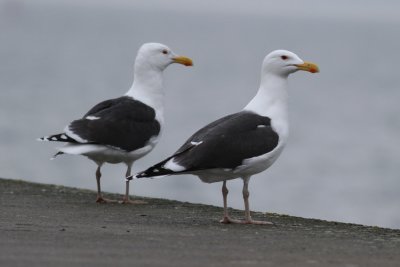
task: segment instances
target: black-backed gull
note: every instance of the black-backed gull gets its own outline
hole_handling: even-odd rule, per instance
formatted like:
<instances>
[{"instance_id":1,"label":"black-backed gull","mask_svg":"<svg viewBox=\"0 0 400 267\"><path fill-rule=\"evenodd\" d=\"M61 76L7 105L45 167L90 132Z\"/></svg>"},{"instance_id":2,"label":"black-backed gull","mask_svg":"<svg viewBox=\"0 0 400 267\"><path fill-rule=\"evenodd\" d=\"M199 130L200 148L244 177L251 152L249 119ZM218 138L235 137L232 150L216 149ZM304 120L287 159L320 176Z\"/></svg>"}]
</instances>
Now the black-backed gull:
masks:
<instances>
[{"instance_id":1,"label":"black-backed gull","mask_svg":"<svg viewBox=\"0 0 400 267\"><path fill-rule=\"evenodd\" d=\"M213 122L204 127L191 136L174 154L163 161L134 176L138 178L160 176L176 174L190 174L197 175L203 182L210 183L223 181L222 188L224 211L223 223L262 224L270 224L270 222L252 220L250 213L248 184L251 176L265 170L273 164L280 154L286 143L289 130L288 118L287 79L290 74L299 70L308 71L314 73L319 71L317 65L302 60L294 53L283 50L276 50L267 55L262 64L260 86L256 95L242 111L227 116ZM232 219L229 215L227 208L227 200L228 190L226 186L227 180L243 178L243 194L245 209L245 220Z\"/></svg>"},{"instance_id":2,"label":"black-backed gull","mask_svg":"<svg viewBox=\"0 0 400 267\"><path fill-rule=\"evenodd\" d=\"M137 54L134 69L134 80L132 86L124 96L104 101L96 105L91 109L80 119L75 120L68 124L62 133L39 138L42 141L52 141L65 142L66 145L58 149L60 151L55 156L62 154L68 154L83 155L94 161L98 166L96 171L97 189L97 202L111 202L102 196L100 183L101 173L101 168L104 163L125 163L127 167L126 176L130 176L133 162L149 153L155 146L159 139L164 120L163 115L163 70L172 63L178 63L188 66L192 66L192 62L189 58L177 55L165 45L156 43L146 43L141 46ZM129 199L129 180L126 180L126 191L122 203L140 203Z\"/></svg>"}]
</instances>

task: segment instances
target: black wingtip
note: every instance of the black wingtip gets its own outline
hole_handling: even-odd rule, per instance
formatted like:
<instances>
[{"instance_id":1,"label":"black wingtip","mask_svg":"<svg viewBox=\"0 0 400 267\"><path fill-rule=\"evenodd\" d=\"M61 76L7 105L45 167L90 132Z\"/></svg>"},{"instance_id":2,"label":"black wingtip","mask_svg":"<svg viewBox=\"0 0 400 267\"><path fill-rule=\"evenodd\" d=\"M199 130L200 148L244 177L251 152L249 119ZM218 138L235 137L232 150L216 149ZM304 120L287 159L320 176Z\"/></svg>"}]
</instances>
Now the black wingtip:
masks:
<instances>
[{"instance_id":1,"label":"black wingtip","mask_svg":"<svg viewBox=\"0 0 400 267\"><path fill-rule=\"evenodd\" d=\"M59 151L55 154L54 154L52 158L49 159L52 160L56 159L57 156L62 155L65 153L61 151Z\"/></svg>"},{"instance_id":2,"label":"black wingtip","mask_svg":"<svg viewBox=\"0 0 400 267\"><path fill-rule=\"evenodd\" d=\"M161 175L157 175L154 171L154 167L152 167L146 170L147 171L140 172L135 175L134 174L134 178L138 178L136 179L143 178L150 178L155 176L159 176Z\"/></svg>"},{"instance_id":3,"label":"black wingtip","mask_svg":"<svg viewBox=\"0 0 400 267\"><path fill-rule=\"evenodd\" d=\"M149 168L148 170L142 172L136 173L138 174L131 175L127 177L126 178L127 181L130 181L134 179L145 178L150 178L155 175L151 175L151 172L149 172Z\"/></svg>"},{"instance_id":4,"label":"black wingtip","mask_svg":"<svg viewBox=\"0 0 400 267\"><path fill-rule=\"evenodd\" d=\"M64 133L59 133L61 134L56 134L48 136L41 137L36 140L39 141L51 141L64 142L74 143L78 142L74 139L73 139L66 134Z\"/></svg>"},{"instance_id":5,"label":"black wingtip","mask_svg":"<svg viewBox=\"0 0 400 267\"><path fill-rule=\"evenodd\" d=\"M130 181L134 179L135 177L136 179L136 175L131 175L127 177L126 176L126 181Z\"/></svg>"},{"instance_id":6,"label":"black wingtip","mask_svg":"<svg viewBox=\"0 0 400 267\"><path fill-rule=\"evenodd\" d=\"M164 176L169 175L175 173L171 170L163 168L164 161L151 167L144 171L140 172L135 175L134 174L134 178L148 178Z\"/></svg>"}]
</instances>

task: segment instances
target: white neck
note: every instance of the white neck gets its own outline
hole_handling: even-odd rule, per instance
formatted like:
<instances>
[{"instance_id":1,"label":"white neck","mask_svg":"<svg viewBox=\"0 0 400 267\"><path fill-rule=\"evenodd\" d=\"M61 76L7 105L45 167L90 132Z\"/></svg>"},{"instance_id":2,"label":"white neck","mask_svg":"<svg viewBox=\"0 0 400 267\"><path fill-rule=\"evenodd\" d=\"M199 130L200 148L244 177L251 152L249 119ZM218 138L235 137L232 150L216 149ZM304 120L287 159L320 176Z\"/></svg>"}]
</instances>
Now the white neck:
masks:
<instances>
[{"instance_id":1,"label":"white neck","mask_svg":"<svg viewBox=\"0 0 400 267\"><path fill-rule=\"evenodd\" d=\"M276 112L282 112L287 113L287 103L288 99L287 88L287 77L283 77L278 75L272 74L267 74L262 77L260 86L256 95L248 104L244 109L245 110L251 111L263 116L272 116Z\"/></svg>"},{"instance_id":2,"label":"white neck","mask_svg":"<svg viewBox=\"0 0 400 267\"><path fill-rule=\"evenodd\" d=\"M163 73L162 69L158 69L152 68L148 65L144 64L135 64L134 79L132 86L129 90L125 95L133 98L144 103L149 106L155 109L156 113L156 118L163 123L164 98L163 83Z\"/></svg>"},{"instance_id":3,"label":"white neck","mask_svg":"<svg viewBox=\"0 0 400 267\"><path fill-rule=\"evenodd\" d=\"M288 107L287 80L287 76L283 76L270 73L262 75L260 86L258 91L254 98L252 99L244 109L244 110L253 112L259 115L271 118L271 123L273 127L283 136L281 137L286 137L288 133Z\"/></svg>"}]
</instances>

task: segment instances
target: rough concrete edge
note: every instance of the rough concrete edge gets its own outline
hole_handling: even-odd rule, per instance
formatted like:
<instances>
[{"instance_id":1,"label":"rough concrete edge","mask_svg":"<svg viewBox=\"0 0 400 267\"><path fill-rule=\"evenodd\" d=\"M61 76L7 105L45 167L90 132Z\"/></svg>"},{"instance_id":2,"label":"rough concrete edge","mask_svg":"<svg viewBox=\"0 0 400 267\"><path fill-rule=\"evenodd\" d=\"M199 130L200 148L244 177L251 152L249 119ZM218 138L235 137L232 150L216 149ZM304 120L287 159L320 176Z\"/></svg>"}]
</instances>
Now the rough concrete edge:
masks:
<instances>
[{"instance_id":1,"label":"rough concrete edge","mask_svg":"<svg viewBox=\"0 0 400 267\"><path fill-rule=\"evenodd\" d=\"M264 214L269 217L285 219L290 219L294 221L298 220L301 221L306 221L314 223L328 224L336 226L359 227L365 228L366 230L381 231L381 230L388 231L393 231L395 232L400 231L399 229L365 225L353 223L341 222L312 218L308 218L295 216L284 214L280 214L272 212L262 212L252 211L252 213L257 214ZM47 184L39 182L34 182L28 181L18 178L19 179L7 178L0 178L0 183L3 181L7 182L22 183L29 185L38 186L51 187L59 189L75 190L84 193L96 194L97 193L93 190L54 184ZM222 213L222 207L199 203L184 202L175 200L168 199L139 196L134 197L145 200L152 200L174 204L181 204L186 205L207 207L216 209L220 209ZM121 197L121 194L117 193L103 192L106 194L112 196L117 196ZM233 212L242 212L242 210L230 208Z\"/></svg>"}]
</instances>

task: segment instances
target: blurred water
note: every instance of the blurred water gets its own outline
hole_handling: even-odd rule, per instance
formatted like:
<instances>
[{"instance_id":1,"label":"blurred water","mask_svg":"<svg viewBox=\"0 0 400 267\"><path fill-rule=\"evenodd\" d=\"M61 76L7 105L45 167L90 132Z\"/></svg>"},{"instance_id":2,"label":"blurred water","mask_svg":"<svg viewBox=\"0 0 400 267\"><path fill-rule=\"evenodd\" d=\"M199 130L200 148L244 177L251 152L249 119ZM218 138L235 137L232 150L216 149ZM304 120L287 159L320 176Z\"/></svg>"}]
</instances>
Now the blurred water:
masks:
<instances>
[{"instance_id":1,"label":"blurred water","mask_svg":"<svg viewBox=\"0 0 400 267\"><path fill-rule=\"evenodd\" d=\"M0 177L5 177L95 189L94 164L82 157L65 156L55 161L49 161L56 145L35 142L36 137L58 132L70 121L81 116L92 106L102 100L119 96L127 91L132 81L133 61L138 47L145 42L154 41L166 43L176 52L194 58L195 67L189 69L174 64L166 72L166 127L160 143L153 152L136 163L134 170L141 170L173 153L195 130L214 119L239 110L252 98L258 86L261 61L269 51L280 48L292 50L304 59L319 63L321 74L296 73L290 77L290 104L291 134L288 146L276 164L267 171L252 178L250 185L251 209L332 220L400 228L399 160L400 156L400 135L398 70L400 39L399 4L395 1L374 2L370 1L334 2L299 1L294 5L289 1L281 1L279 5L266 1L223 1L218 4L206 0L196 4L183 1L118 1L111 5L109 1L35 1L1 0L0 5ZM136 194L212 204L222 206L220 184L204 184L192 176L176 176L160 179L136 181L133 188ZM104 169L103 187L104 191L123 192L125 166L108 164ZM230 207L242 208L241 181L228 182Z\"/></svg>"}]
</instances>

